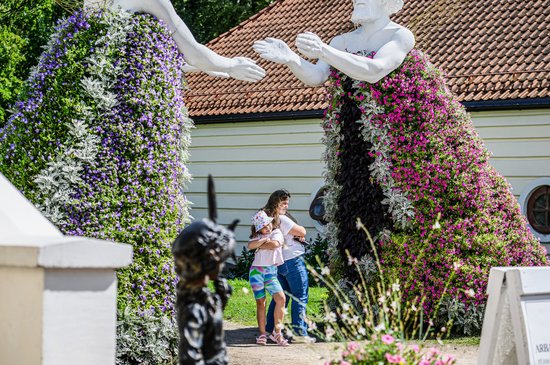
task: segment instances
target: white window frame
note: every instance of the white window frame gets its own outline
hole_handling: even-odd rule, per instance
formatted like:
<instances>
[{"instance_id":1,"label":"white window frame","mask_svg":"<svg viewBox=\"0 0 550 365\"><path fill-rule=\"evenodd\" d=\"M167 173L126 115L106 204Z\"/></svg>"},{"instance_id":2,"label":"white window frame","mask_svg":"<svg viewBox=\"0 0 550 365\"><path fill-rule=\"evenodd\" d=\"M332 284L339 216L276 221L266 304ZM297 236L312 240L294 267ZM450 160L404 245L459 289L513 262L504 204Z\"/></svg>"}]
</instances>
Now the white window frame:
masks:
<instances>
[{"instance_id":1,"label":"white window frame","mask_svg":"<svg viewBox=\"0 0 550 365\"><path fill-rule=\"evenodd\" d=\"M525 186L521 195L518 200L520 205L522 214L527 218L527 207L529 199L533 193L540 187L546 185L550 185L550 177L542 177L544 178L539 178L531 182ZM550 234L543 234L533 229L527 219L528 226L532 233L543 243L550 243Z\"/></svg>"}]
</instances>

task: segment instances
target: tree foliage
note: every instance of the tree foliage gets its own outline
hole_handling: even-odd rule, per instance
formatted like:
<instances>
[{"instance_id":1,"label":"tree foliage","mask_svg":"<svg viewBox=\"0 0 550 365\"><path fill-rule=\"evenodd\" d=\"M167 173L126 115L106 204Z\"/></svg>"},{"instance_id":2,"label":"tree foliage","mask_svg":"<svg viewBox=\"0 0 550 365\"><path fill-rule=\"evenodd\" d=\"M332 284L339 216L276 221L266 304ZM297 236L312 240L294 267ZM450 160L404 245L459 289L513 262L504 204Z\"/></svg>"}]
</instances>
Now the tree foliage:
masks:
<instances>
[{"instance_id":1,"label":"tree foliage","mask_svg":"<svg viewBox=\"0 0 550 365\"><path fill-rule=\"evenodd\" d=\"M199 42L205 43L220 35L261 10L272 2L272 0L173 0L173 5L180 16L185 22Z\"/></svg>"},{"instance_id":2,"label":"tree foliage","mask_svg":"<svg viewBox=\"0 0 550 365\"><path fill-rule=\"evenodd\" d=\"M0 126L4 123L8 116L7 111L19 97L23 91L24 82L28 76L31 68L37 64L39 56L42 52L42 46L46 44L52 32L57 21L64 13L62 7L56 4L56 0L1 0L0 5Z\"/></svg>"}]
</instances>

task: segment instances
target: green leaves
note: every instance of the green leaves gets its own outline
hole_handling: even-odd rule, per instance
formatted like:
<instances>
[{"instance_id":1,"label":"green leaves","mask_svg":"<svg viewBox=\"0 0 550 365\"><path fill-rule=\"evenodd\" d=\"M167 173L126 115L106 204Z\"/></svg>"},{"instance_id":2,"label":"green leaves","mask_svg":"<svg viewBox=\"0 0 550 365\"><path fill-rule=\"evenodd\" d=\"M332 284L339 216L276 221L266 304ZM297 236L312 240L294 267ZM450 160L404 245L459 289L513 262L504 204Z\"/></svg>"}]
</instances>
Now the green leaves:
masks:
<instances>
[{"instance_id":1,"label":"green leaves","mask_svg":"<svg viewBox=\"0 0 550 365\"><path fill-rule=\"evenodd\" d=\"M206 43L221 34L253 15L271 3L273 0L173 0L172 2L176 10L185 22L197 40L202 43Z\"/></svg>"},{"instance_id":2,"label":"green leaves","mask_svg":"<svg viewBox=\"0 0 550 365\"><path fill-rule=\"evenodd\" d=\"M23 51L28 44L28 40L22 38L16 34L12 33L6 26L0 26L0 126L5 117L6 110L16 99L16 97L22 92L23 82L20 72L21 65L25 62L25 58Z\"/></svg>"},{"instance_id":3,"label":"green leaves","mask_svg":"<svg viewBox=\"0 0 550 365\"><path fill-rule=\"evenodd\" d=\"M0 128L9 116L8 111L17 100L23 91L24 80L28 77L31 68L37 63L42 50L42 46L46 43L54 29L55 22L62 14L61 8L55 6L55 0L1 0L0 6Z\"/></svg>"}]
</instances>

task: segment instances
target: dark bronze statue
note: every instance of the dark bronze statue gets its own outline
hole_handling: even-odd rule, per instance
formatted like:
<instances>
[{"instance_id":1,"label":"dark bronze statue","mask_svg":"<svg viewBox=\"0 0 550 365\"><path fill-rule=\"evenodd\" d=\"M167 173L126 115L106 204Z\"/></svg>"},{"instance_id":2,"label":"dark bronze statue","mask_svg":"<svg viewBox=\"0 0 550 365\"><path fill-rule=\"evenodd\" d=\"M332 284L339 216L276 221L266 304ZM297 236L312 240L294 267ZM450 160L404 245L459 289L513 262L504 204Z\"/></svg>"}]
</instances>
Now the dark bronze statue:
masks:
<instances>
[{"instance_id":1,"label":"dark bronze statue","mask_svg":"<svg viewBox=\"0 0 550 365\"><path fill-rule=\"evenodd\" d=\"M234 221L228 228L216 224L216 205L213 179L209 175L208 188L209 218L196 221L184 229L173 243L172 251L175 261L175 268L179 278L176 291L177 295L176 301L177 317L180 338L179 347L179 365L223 365L228 364L228 360L222 326L223 310L231 294L232 290L225 279L220 276L225 260L234 254L235 239L233 232L239 220ZM206 286L210 280L214 281L215 292L210 291Z\"/></svg>"}]
</instances>

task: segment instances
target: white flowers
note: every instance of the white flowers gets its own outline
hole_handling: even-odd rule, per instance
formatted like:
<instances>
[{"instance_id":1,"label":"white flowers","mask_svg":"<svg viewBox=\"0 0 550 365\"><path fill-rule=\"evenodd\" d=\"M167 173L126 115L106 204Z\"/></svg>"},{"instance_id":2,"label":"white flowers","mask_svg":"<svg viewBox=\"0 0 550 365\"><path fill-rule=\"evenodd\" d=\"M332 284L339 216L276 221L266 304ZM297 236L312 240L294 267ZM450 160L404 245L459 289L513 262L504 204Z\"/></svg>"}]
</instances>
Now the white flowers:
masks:
<instances>
[{"instance_id":1,"label":"white flowers","mask_svg":"<svg viewBox=\"0 0 550 365\"><path fill-rule=\"evenodd\" d=\"M441 226L439 221L440 221L441 216L441 212L439 212L436 219L435 223L432 225L432 229L436 230L437 229L441 229Z\"/></svg>"},{"instance_id":2,"label":"white flowers","mask_svg":"<svg viewBox=\"0 0 550 365\"><path fill-rule=\"evenodd\" d=\"M324 320L327 322L332 323L336 322L337 318L336 314L334 312L330 312L325 315Z\"/></svg>"},{"instance_id":3,"label":"white flowers","mask_svg":"<svg viewBox=\"0 0 550 365\"><path fill-rule=\"evenodd\" d=\"M471 288L467 290L466 289L465 294L469 297L474 297L475 295L475 291Z\"/></svg>"},{"instance_id":4,"label":"white flowers","mask_svg":"<svg viewBox=\"0 0 550 365\"><path fill-rule=\"evenodd\" d=\"M374 330L378 332L384 331L386 328L385 324L383 323L381 323L375 327Z\"/></svg>"},{"instance_id":5,"label":"white flowers","mask_svg":"<svg viewBox=\"0 0 550 365\"><path fill-rule=\"evenodd\" d=\"M249 293L249 289L246 287L242 287L242 289L241 289L244 294L248 294Z\"/></svg>"},{"instance_id":6,"label":"white flowers","mask_svg":"<svg viewBox=\"0 0 550 365\"><path fill-rule=\"evenodd\" d=\"M397 281L396 283L392 284L392 291L395 292L399 292L400 290L400 285Z\"/></svg>"},{"instance_id":7,"label":"white flowers","mask_svg":"<svg viewBox=\"0 0 550 365\"><path fill-rule=\"evenodd\" d=\"M334 329L329 326L328 326L325 331L325 334L327 341L331 341L336 332L335 331Z\"/></svg>"},{"instance_id":8,"label":"white flowers","mask_svg":"<svg viewBox=\"0 0 550 365\"><path fill-rule=\"evenodd\" d=\"M330 269L327 267L323 267L321 271L321 275L326 276L330 275Z\"/></svg>"},{"instance_id":9,"label":"white flowers","mask_svg":"<svg viewBox=\"0 0 550 365\"><path fill-rule=\"evenodd\" d=\"M354 258L350 256L348 256L348 266L349 266L353 265L358 264L359 260L358 262L357 258Z\"/></svg>"}]
</instances>

